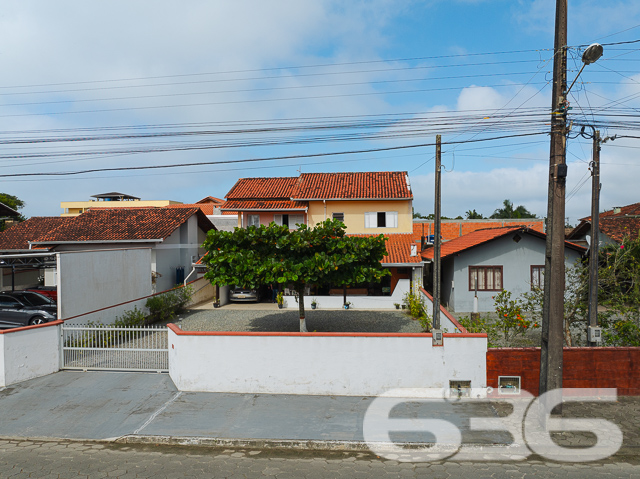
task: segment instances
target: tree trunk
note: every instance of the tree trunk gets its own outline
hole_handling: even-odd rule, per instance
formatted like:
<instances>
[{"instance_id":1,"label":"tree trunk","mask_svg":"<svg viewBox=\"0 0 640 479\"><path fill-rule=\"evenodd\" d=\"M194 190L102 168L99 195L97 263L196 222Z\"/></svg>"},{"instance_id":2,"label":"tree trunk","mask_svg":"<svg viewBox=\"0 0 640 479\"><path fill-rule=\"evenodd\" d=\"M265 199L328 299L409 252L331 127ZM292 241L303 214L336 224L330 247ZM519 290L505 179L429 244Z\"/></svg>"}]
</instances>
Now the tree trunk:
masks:
<instances>
[{"instance_id":1,"label":"tree trunk","mask_svg":"<svg viewBox=\"0 0 640 479\"><path fill-rule=\"evenodd\" d=\"M300 320L300 332L308 332L306 325L306 321L304 305L304 296L305 284L300 285L296 285L296 289L298 294L299 314Z\"/></svg>"}]
</instances>

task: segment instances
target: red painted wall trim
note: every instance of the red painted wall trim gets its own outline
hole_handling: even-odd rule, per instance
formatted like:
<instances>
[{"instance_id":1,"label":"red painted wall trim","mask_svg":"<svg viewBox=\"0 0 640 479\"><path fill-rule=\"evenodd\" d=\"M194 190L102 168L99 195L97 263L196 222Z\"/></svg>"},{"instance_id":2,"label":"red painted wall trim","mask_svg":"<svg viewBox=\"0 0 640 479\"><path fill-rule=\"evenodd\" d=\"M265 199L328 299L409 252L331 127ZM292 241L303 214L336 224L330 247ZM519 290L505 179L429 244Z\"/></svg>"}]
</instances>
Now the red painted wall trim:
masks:
<instances>
[{"instance_id":1,"label":"red painted wall trim","mask_svg":"<svg viewBox=\"0 0 640 479\"><path fill-rule=\"evenodd\" d=\"M469 334L465 327L460 324L455 317L453 317L441 304L440 308L441 312L460 330L462 334ZM420 288L423 293L433 302L433 298L424 288Z\"/></svg>"},{"instance_id":2,"label":"red painted wall trim","mask_svg":"<svg viewBox=\"0 0 640 479\"><path fill-rule=\"evenodd\" d=\"M432 338L431 333L374 333L314 332L305 333L295 332L249 332L227 331L183 331L176 325L171 323L166 326L176 334L183 336L239 336L256 337L265 336L288 337L388 337L393 338L395 337ZM443 337L458 338L462 337L477 338L485 338L488 336L483 333L445 333Z\"/></svg>"},{"instance_id":3,"label":"red painted wall trim","mask_svg":"<svg viewBox=\"0 0 640 479\"><path fill-rule=\"evenodd\" d=\"M3 330L0 330L0 334L7 334L15 332L29 330L33 329L46 327L63 324L64 321L60 320L49 322L37 325L33 325Z\"/></svg>"}]
</instances>

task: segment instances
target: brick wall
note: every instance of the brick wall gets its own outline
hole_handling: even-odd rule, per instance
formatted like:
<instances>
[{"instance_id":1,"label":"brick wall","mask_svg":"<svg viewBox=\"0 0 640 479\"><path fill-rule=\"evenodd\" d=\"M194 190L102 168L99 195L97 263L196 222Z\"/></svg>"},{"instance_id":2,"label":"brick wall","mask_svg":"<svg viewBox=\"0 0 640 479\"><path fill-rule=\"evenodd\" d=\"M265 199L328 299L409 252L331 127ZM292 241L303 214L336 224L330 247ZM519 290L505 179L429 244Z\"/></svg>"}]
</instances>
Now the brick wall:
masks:
<instances>
[{"instance_id":1,"label":"brick wall","mask_svg":"<svg viewBox=\"0 0 640 479\"><path fill-rule=\"evenodd\" d=\"M506 226L512 226L523 225L540 232L544 232L544 219L506 219L504 220L443 220L441 223L441 234L444 240L450 240L480 229L498 228ZM424 220L413 224L414 240L419 242L423 231L425 236L434 234L433 221Z\"/></svg>"},{"instance_id":2,"label":"brick wall","mask_svg":"<svg viewBox=\"0 0 640 479\"><path fill-rule=\"evenodd\" d=\"M595 347L597 348L564 348L563 359L563 388L617 388L619 396L640 396L640 348ZM498 388L498 376L521 376L521 388L535 395L539 393L540 348L492 348L487 351L487 385L494 388Z\"/></svg>"}]
</instances>

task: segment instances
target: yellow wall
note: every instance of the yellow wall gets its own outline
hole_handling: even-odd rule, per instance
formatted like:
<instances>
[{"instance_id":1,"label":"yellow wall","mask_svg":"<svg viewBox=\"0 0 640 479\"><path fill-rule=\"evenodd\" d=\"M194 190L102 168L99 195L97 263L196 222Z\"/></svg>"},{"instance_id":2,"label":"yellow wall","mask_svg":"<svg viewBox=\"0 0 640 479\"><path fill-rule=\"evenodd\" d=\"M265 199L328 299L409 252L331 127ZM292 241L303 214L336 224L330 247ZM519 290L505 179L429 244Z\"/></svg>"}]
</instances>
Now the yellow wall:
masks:
<instances>
[{"instance_id":1,"label":"yellow wall","mask_svg":"<svg viewBox=\"0 0 640 479\"><path fill-rule=\"evenodd\" d=\"M326 219L331 219L333 212L344 213L344 221L347 228L347 233L354 234L409 233L413 233L413 227L412 204L411 200L392 201L376 200L362 201L358 200L354 201L346 201L342 200L330 201L326 201ZM364 228L365 223L364 214L366 212L384 212L398 211L398 228ZM309 225L312 226L325 220L325 204L321 201L309 201Z\"/></svg>"},{"instance_id":2,"label":"yellow wall","mask_svg":"<svg viewBox=\"0 0 640 479\"><path fill-rule=\"evenodd\" d=\"M60 205L63 210L62 216L76 216L91 208L119 208L152 207L163 207L172 204L182 204L179 202L168 200L151 200L147 201L143 200L138 200L134 201L79 201L61 202Z\"/></svg>"}]
</instances>

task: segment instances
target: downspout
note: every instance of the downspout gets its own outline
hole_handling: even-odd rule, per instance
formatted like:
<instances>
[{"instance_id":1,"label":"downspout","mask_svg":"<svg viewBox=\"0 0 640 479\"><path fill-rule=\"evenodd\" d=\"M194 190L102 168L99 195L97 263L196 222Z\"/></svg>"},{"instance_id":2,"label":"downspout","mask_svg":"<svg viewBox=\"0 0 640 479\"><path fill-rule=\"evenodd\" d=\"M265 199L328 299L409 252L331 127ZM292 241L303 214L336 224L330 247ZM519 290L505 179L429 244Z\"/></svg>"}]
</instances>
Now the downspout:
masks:
<instances>
[{"instance_id":1,"label":"downspout","mask_svg":"<svg viewBox=\"0 0 640 479\"><path fill-rule=\"evenodd\" d=\"M327 218L327 214L326 199L323 199L324 209L324 219L326 222Z\"/></svg>"},{"instance_id":2,"label":"downspout","mask_svg":"<svg viewBox=\"0 0 640 479\"><path fill-rule=\"evenodd\" d=\"M184 285L186 288L187 282L188 280L191 275L196 271L196 267L194 266L192 266L192 270L191 271L184 280Z\"/></svg>"}]
</instances>

